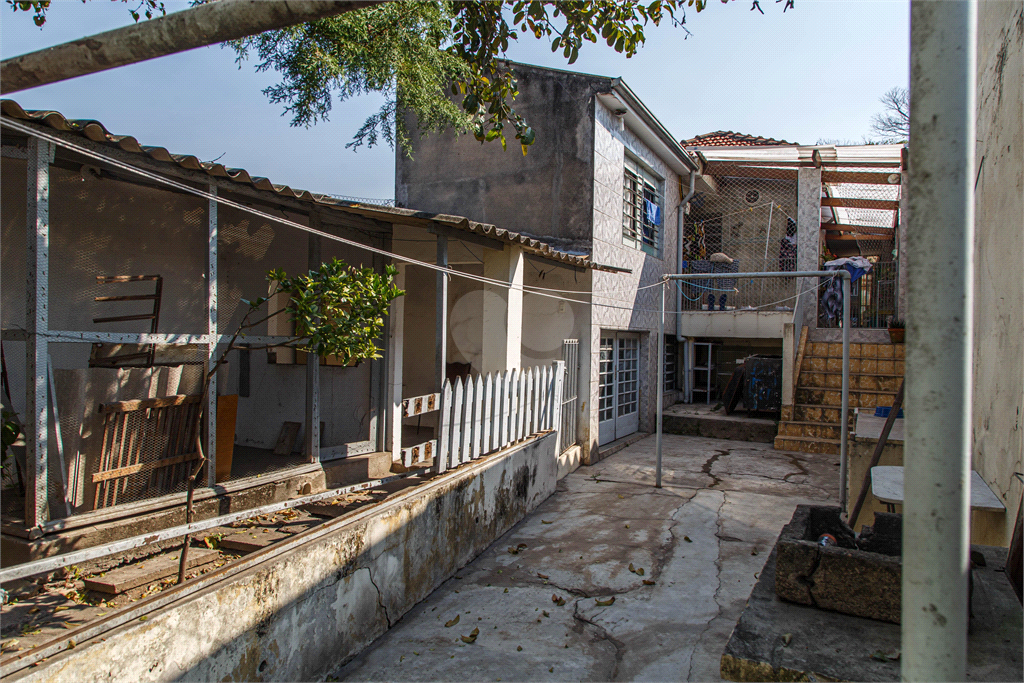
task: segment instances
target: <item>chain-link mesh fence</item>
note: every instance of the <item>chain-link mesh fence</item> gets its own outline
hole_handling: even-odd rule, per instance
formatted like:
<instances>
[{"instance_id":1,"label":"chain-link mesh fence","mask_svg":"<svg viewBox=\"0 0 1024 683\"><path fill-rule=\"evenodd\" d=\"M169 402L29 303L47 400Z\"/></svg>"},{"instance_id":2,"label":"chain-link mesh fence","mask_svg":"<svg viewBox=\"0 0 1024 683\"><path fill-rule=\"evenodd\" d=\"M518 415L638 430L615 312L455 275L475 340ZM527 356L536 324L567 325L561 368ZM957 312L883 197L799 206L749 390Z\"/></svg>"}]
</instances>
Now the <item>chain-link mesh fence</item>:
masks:
<instances>
[{"instance_id":1,"label":"chain-link mesh fence","mask_svg":"<svg viewBox=\"0 0 1024 683\"><path fill-rule=\"evenodd\" d=\"M727 171L716 177L715 191L699 193L692 199L684 230L684 273L750 272L792 271L796 269L796 184L795 180L743 177L730 177ZM695 280L682 283L684 310L719 310L792 308L796 282L785 277L755 280Z\"/></svg>"},{"instance_id":2,"label":"chain-link mesh fence","mask_svg":"<svg viewBox=\"0 0 1024 683\"><path fill-rule=\"evenodd\" d=\"M53 370L49 386L47 455L49 520L185 491L188 475L198 462L197 438L209 443L202 396L209 349L201 338L184 343L140 343L122 337L141 333L203 335L208 334L208 201L126 182L51 167L48 354ZM306 353L274 345L274 339L295 337L286 315L266 316L288 304L281 296L267 303L237 342L249 346L228 352L217 375L216 481L220 483L265 475L310 462L305 443L307 384ZM218 208L217 333L228 336L238 330L249 301L268 293L267 271L278 268L293 276L337 257L354 266L380 266L368 252L311 236L304 231L222 205ZM383 378L382 361L366 361L350 368L325 358L319 367L319 445L332 457L376 449ZM15 332L25 329L25 282L27 273L24 184L4 182L3 251L3 328ZM4 407L24 417L26 401L26 341L4 341ZM3 469L3 516L5 521L23 520L28 473L23 446L19 446L20 460ZM54 341L57 332L114 335L103 341ZM24 178L24 166L9 174L5 158L5 178ZM380 236L367 235L365 241L384 246ZM290 221L305 222L304 216L281 214ZM197 486L207 486L206 471L198 476ZM222 342L214 357L219 358L228 347Z\"/></svg>"}]
</instances>

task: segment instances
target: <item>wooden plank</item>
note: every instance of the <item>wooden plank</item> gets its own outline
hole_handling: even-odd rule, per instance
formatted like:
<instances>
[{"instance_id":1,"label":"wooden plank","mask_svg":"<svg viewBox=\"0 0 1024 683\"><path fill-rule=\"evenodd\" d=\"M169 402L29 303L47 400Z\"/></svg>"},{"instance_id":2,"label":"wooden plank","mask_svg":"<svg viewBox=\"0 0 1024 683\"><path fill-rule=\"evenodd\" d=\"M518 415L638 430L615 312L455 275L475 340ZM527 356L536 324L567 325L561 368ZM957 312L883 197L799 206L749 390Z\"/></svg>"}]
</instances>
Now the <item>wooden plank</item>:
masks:
<instances>
[{"instance_id":1,"label":"wooden plank","mask_svg":"<svg viewBox=\"0 0 1024 683\"><path fill-rule=\"evenodd\" d=\"M475 386L471 378L467 375L465 386L465 409L462 429L463 433L462 438L463 441L461 450L460 463L470 462L473 436L474 418L473 412L475 407Z\"/></svg>"},{"instance_id":2,"label":"wooden plank","mask_svg":"<svg viewBox=\"0 0 1024 683\"><path fill-rule=\"evenodd\" d=\"M705 166L705 174L721 177L731 177L756 178L782 180L797 180L797 170L786 168L771 168L748 166L741 166L733 163L709 162Z\"/></svg>"},{"instance_id":3,"label":"wooden plank","mask_svg":"<svg viewBox=\"0 0 1024 683\"><path fill-rule=\"evenodd\" d=\"M156 294L146 294L144 295L132 295L110 296L102 296L94 297L94 302L109 302L149 300L154 300L160 297Z\"/></svg>"},{"instance_id":4,"label":"wooden plank","mask_svg":"<svg viewBox=\"0 0 1024 683\"><path fill-rule=\"evenodd\" d=\"M451 467L456 467L460 464L461 458L463 417L465 408L464 391L461 377L457 377L454 387L452 402L453 407L451 424L452 436L450 454L450 459Z\"/></svg>"},{"instance_id":5,"label":"wooden plank","mask_svg":"<svg viewBox=\"0 0 1024 683\"><path fill-rule=\"evenodd\" d=\"M881 226L869 226L846 224L826 223L821 225L821 230L829 232L851 232L863 234L877 234L890 236L894 235L894 228Z\"/></svg>"},{"instance_id":6,"label":"wooden plank","mask_svg":"<svg viewBox=\"0 0 1024 683\"><path fill-rule=\"evenodd\" d=\"M441 394L440 415L440 435L437 452L434 463L435 470L440 474L447 470L447 463L450 456L450 438L452 403L453 399L452 394L451 383L445 380Z\"/></svg>"},{"instance_id":7,"label":"wooden plank","mask_svg":"<svg viewBox=\"0 0 1024 683\"><path fill-rule=\"evenodd\" d=\"M832 184L862 184L885 185L899 186L901 183L901 174L895 171L891 173L881 172L835 171L822 170L822 182Z\"/></svg>"},{"instance_id":8,"label":"wooden plank","mask_svg":"<svg viewBox=\"0 0 1024 683\"><path fill-rule=\"evenodd\" d=\"M743 365L739 365L732 374L725 390L723 397L723 401L726 415L731 415L735 409L742 395L742 390L744 382L745 368Z\"/></svg>"},{"instance_id":9,"label":"wooden plank","mask_svg":"<svg viewBox=\"0 0 1024 683\"><path fill-rule=\"evenodd\" d=\"M154 583L177 574L179 563L178 553L167 553L136 563L114 569L106 572L101 576L84 578L85 589L116 595L143 585ZM205 548L190 548L186 566L190 569L211 563L221 558L218 551Z\"/></svg>"},{"instance_id":10,"label":"wooden plank","mask_svg":"<svg viewBox=\"0 0 1024 683\"><path fill-rule=\"evenodd\" d=\"M846 235L826 234L826 241L833 241L848 242L855 241L888 241L894 239L894 235L891 233L886 234L872 233L862 233L854 235Z\"/></svg>"},{"instance_id":11,"label":"wooden plank","mask_svg":"<svg viewBox=\"0 0 1024 683\"><path fill-rule=\"evenodd\" d=\"M223 538L220 542L220 547L226 549L233 550L244 553L250 553L291 537L291 534L281 532L264 527L262 528L256 527Z\"/></svg>"},{"instance_id":12,"label":"wooden plank","mask_svg":"<svg viewBox=\"0 0 1024 683\"><path fill-rule=\"evenodd\" d=\"M174 395L174 396L104 403L99 404L99 412L104 413L130 412L145 409L161 408L196 403L202 399L201 395Z\"/></svg>"},{"instance_id":13,"label":"wooden plank","mask_svg":"<svg viewBox=\"0 0 1024 683\"><path fill-rule=\"evenodd\" d=\"M533 421L535 414L534 406L535 392L536 373L534 368L530 368L527 375L526 398L526 419L524 423L523 438L527 437L533 433Z\"/></svg>"},{"instance_id":14,"label":"wooden plank","mask_svg":"<svg viewBox=\"0 0 1024 683\"><path fill-rule=\"evenodd\" d=\"M437 440L430 440L425 442L411 446L402 448L402 458L403 462L407 467L411 467L415 463L423 462L432 458L437 449Z\"/></svg>"},{"instance_id":15,"label":"wooden plank","mask_svg":"<svg viewBox=\"0 0 1024 683\"><path fill-rule=\"evenodd\" d=\"M145 281L155 281L160 279L161 275L133 275L131 276L96 276L97 283L102 284L121 283Z\"/></svg>"},{"instance_id":16,"label":"wooden plank","mask_svg":"<svg viewBox=\"0 0 1024 683\"><path fill-rule=\"evenodd\" d=\"M128 321L153 320L157 316L152 313L147 314L140 314L94 318L92 322L96 323L121 322Z\"/></svg>"},{"instance_id":17,"label":"wooden plank","mask_svg":"<svg viewBox=\"0 0 1024 683\"><path fill-rule=\"evenodd\" d=\"M482 432L484 424L483 421L484 396L483 397L484 388L483 377L478 374L475 382L474 405L473 440L471 454L471 459L476 459L480 457L483 438Z\"/></svg>"},{"instance_id":18,"label":"wooden plank","mask_svg":"<svg viewBox=\"0 0 1024 683\"><path fill-rule=\"evenodd\" d=\"M185 454L150 462L134 464L111 470L97 472L91 475L91 479L93 483L97 483L122 477L126 477L133 474L152 471L157 469L198 459L200 455L196 452ZM132 435L134 438L134 431Z\"/></svg>"},{"instance_id":19,"label":"wooden plank","mask_svg":"<svg viewBox=\"0 0 1024 683\"><path fill-rule=\"evenodd\" d=\"M297 440L298 434L301 424L297 422L291 422L287 421L283 423L277 442L273 450L273 455L284 456L289 456L293 451Z\"/></svg>"},{"instance_id":20,"label":"wooden plank","mask_svg":"<svg viewBox=\"0 0 1024 683\"><path fill-rule=\"evenodd\" d=\"M537 380L536 379L537 395L535 401L536 410L535 423L535 431L538 432L545 430L545 415L547 386L545 376L545 368L542 366L537 366L536 370Z\"/></svg>"},{"instance_id":21,"label":"wooden plank","mask_svg":"<svg viewBox=\"0 0 1024 683\"><path fill-rule=\"evenodd\" d=\"M507 409L504 416L506 421L503 424L504 436L501 446L503 448L516 440L516 425L518 421L518 388L519 382L517 369L508 370L509 375L507 379L506 394Z\"/></svg>"},{"instance_id":22,"label":"wooden plank","mask_svg":"<svg viewBox=\"0 0 1024 683\"><path fill-rule=\"evenodd\" d=\"M484 402L482 428L481 454L485 454L491 452L491 447L493 434L494 414L494 390L493 373L488 373L485 378L484 383Z\"/></svg>"},{"instance_id":23,"label":"wooden plank","mask_svg":"<svg viewBox=\"0 0 1024 683\"><path fill-rule=\"evenodd\" d=\"M518 410L515 437L515 441L521 440L525 435L525 430L527 414L528 398L528 386L529 376L528 371L520 373L519 377L517 398L518 406Z\"/></svg>"},{"instance_id":24,"label":"wooden plank","mask_svg":"<svg viewBox=\"0 0 1024 683\"><path fill-rule=\"evenodd\" d=\"M888 210L894 211L899 209L899 201L893 200L866 199L858 198L831 197L821 197L821 207L824 207Z\"/></svg>"},{"instance_id":25,"label":"wooden plank","mask_svg":"<svg viewBox=\"0 0 1024 683\"><path fill-rule=\"evenodd\" d=\"M438 409L440 404L440 393L433 393L425 395L410 398L402 400L403 413L403 417L410 417L419 415L434 411Z\"/></svg>"},{"instance_id":26,"label":"wooden plank","mask_svg":"<svg viewBox=\"0 0 1024 683\"><path fill-rule=\"evenodd\" d=\"M797 387L800 386L800 369L804 364L804 353L807 349L807 336L810 329L805 327L800 330L800 349L797 353L797 366L793 371L793 390L794 400L796 400L797 392Z\"/></svg>"},{"instance_id":27,"label":"wooden plank","mask_svg":"<svg viewBox=\"0 0 1024 683\"><path fill-rule=\"evenodd\" d=\"M555 369L549 366L545 370L545 385L546 389L545 394L546 399L545 414L545 429L554 429L553 415L554 407L554 381Z\"/></svg>"}]
</instances>

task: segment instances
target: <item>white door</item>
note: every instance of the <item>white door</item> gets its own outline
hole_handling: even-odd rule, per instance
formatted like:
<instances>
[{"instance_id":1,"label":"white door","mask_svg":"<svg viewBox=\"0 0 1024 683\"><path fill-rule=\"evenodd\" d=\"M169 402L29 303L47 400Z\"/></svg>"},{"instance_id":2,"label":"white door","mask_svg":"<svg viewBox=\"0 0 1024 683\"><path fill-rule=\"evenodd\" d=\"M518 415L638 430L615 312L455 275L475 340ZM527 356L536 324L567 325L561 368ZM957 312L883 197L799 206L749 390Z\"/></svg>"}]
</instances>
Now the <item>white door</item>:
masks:
<instances>
[{"instance_id":1,"label":"white door","mask_svg":"<svg viewBox=\"0 0 1024 683\"><path fill-rule=\"evenodd\" d=\"M601 335L599 366L599 444L605 444L638 431L639 383L639 334L606 332Z\"/></svg>"}]
</instances>

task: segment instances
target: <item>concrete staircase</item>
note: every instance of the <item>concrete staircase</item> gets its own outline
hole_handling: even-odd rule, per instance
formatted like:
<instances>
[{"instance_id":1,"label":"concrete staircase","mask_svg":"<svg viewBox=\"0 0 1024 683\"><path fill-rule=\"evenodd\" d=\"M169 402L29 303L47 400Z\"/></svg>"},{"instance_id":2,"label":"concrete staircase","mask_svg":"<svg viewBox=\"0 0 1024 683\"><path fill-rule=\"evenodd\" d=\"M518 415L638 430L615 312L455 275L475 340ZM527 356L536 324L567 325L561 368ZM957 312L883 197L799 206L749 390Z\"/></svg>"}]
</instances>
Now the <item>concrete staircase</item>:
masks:
<instances>
[{"instance_id":1,"label":"concrete staircase","mask_svg":"<svg viewBox=\"0 0 1024 683\"><path fill-rule=\"evenodd\" d=\"M774 441L774 448L780 450L837 455L839 451L842 374L842 343L807 341L798 356L799 369L794 395L794 405L783 405L778 433ZM850 388L849 393L850 429L853 425L854 408L873 412L876 406L891 406L904 373L904 344L850 343Z\"/></svg>"}]
</instances>

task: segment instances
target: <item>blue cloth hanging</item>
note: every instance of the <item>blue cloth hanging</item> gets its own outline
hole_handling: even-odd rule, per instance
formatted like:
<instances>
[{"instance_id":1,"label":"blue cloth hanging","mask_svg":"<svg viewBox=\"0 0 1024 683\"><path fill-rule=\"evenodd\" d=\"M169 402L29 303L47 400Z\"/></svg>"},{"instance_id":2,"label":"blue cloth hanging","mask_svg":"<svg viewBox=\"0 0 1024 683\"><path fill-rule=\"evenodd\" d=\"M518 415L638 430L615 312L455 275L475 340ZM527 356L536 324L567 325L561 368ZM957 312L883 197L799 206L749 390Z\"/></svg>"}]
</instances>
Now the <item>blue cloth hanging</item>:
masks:
<instances>
[{"instance_id":1,"label":"blue cloth hanging","mask_svg":"<svg viewBox=\"0 0 1024 683\"><path fill-rule=\"evenodd\" d=\"M661 207L649 200L645 199L646 218L648 223L655 225L661 225Z\"/></svg>"}]
</instances>

